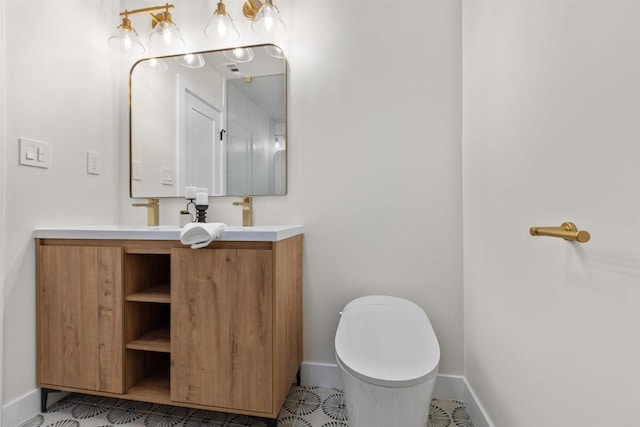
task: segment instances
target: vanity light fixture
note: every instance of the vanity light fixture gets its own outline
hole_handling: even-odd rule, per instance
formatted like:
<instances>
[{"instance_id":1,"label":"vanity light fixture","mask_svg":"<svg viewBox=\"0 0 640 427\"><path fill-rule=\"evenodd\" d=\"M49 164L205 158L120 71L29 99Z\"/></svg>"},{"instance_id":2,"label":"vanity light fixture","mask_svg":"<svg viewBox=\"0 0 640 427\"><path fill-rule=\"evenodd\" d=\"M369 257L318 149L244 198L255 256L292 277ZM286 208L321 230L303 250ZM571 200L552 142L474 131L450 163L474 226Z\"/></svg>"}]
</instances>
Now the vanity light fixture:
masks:
<instances>
[{"instance_id":1,"label":"vanity light fixture","mask_svg":"<svg viewBox=\"0 0 640 427\"><path fill-rule=\"evenodd\" d=\"M132 52L130 53L141 54L145 52L145 48L141 42L135 29L131 26L131 22L128 18L127 10L125 11L123 16L121 24L117 28L115 33L109 38L108 42L111 47L118 50Z\"/></svg>"},{"instance_id":2,"label":"vanity light fixture","mask_svg":"<svg viewBox=\"0 0 640 427\"><path fill-rule=\"evenodd\" d=\"M220 0L217 5L216 9L205 28L205 33L208 37L217 38L225 42L233 42L239 39L239 33L233 22L232 18L226 11L226 7L222 0Z\"/></svg>"},{"instance_id":3,"label":"vanity light fixture","mask_svg":"<svg viewBox=\"0 0 640 427\"><path fill-rule=\"evenodd\" d=\"M133 29L129 16L148 13L151 17L151 24L152 30L150 37L152 42L166 47L177 48L183 48L186 44L178 28L173 21L169 9L174 7L174 5L167 3L162 6L156 6L132 10L126 10L120 13L122 17L122 21L115 34L109 40L109 45L117 49L134 53L144 53L145 49L138 37L137 32Z\"/></svg>"},{"instance_id":4,"label":"vanity light fixture","mask_svg":"<svg viewBox=\"0 0 640 427\"><path fill-rule=\"evenodd\" d=\"M269 36L280 37L285 33L286 27L279 14L277 7L273 4L272 0L267 0L263 3L258 0L247 0L243 7L243 12L246 17L253 21L251 25L253 31L257 34L263 36Z\"/></svg>"},{"instance_id":5,"label":"vanity light fixture","mask_svg":"<svg viewBox=\"0 0 640 427\"><path fill-rule=\"evenodd\" d=\"M286 27L279 14L277 7L273 4L273 0L266 0L263 4L261 0L246 0L243 6L243 13L245 17L252 21L251 27L256 34L263 36L267 36L280 37L286 32ZM230 16L226 11L226 7L223 0L219 0L218 4L205 29L206 36L228 42L238 41L239 33Z\"/></svg>"}]
</instances>

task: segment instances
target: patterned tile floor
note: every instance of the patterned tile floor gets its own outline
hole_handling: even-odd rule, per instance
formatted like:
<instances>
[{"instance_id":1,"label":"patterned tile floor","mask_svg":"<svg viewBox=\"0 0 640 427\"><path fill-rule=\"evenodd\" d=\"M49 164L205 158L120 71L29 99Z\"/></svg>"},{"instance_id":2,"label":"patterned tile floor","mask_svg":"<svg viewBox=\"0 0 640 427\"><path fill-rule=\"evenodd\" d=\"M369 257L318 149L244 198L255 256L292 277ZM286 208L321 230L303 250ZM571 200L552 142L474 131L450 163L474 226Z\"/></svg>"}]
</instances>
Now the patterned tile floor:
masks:
<instances>
[{"instance_id":1,"label":"patterned tile floor","mask_svg":"<svg viewBox=\"0 0 640 427\"><path fill-rule=\"evenodd\" d=\"M158 427L218 427L265 426L262 421L239 415L225 414L200 410L77 394L73 394L50 406L47 412L37 415L19 427L113 427L117 426ZM342 390L323 388L311 386L294 386L289 393L279 416L278 427L348 427ZM433 399L430 409L429 427L474 427L462 402ZM379 426L383 427L403 427L401 426Z\"/></svg>"}]
</instances>

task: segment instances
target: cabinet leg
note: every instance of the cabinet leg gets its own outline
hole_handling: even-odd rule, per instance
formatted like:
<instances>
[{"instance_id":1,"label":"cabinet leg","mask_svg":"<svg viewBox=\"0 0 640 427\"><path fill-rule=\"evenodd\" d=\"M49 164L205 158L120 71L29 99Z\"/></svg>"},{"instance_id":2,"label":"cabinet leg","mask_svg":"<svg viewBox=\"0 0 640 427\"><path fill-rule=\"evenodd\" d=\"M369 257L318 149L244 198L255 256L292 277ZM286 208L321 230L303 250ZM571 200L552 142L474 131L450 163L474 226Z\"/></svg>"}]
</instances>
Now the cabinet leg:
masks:
<instances>
[{"instance_id":1,"label":"cabinet leg","mask_svg":"<svg viewBox=\"0 0 640 427\"><path fill-rule=\"evenodd\" d=\"M45 413L47 409L47 405L48 395L51 393L55 393L60 391L58 390L49 389L45 388L41 388L41 412Z\"/></svg>"},{"instance_id":2,"label":"cabinet leg","mask_svg":"<svg viewBox=\"0 0 640 427\"><path fill-rule=\"evenodd\" d=\"M278 419L267 418L263 418L263 419L265 422L267 427L277 427L278 421Z\"/></svg>"},{"instance_id":3,"label":"cabinet leg","mask_svg":"<svg viewBox=\"0 0 640 427\"><path fill-rule=\"evenodd\" d=\"M299 368L296 374L296 385L299 386L301 385L301 372L300 368Z\"/></svg>"}]
</instances>

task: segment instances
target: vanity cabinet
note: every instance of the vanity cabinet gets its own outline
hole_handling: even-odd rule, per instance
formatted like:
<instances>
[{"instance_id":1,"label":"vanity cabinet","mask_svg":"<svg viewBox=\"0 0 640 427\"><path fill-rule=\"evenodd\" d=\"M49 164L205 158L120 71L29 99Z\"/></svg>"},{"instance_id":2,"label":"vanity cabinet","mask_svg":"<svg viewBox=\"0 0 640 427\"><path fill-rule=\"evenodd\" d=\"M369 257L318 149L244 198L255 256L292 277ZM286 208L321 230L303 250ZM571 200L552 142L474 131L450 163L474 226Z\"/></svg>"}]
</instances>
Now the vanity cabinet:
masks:
<instances>
[{"instance_id":1,"label":"vanity cabinet","mask_svg":"<svg viewBox=\"0 0 640 427\"><path fill-rule=\"evenodd\" d=\"M91 391L118 393L124 393L123 370L123 324L122 291L123 249L118 247L74 246L51 245L38 247L38 288L37 292L38 310L38 376L40 382L48 387L65 386Z\"/></svg>"},{"instance_id":2,"label":"vanity cabinet","mask_svg":"<svg viewBox=\"0 0 640 427\"><path fill-rule=\"evenodd\" d=\"M207 249L195 251L188 249L172 249L172 283L171 338L173 348L171 354L171 400L263 412L272 412L273 356L273 288L272 251L259 249Z\"/></svg>"},{"instance_id":3,"label":"vanity cabinet","mask_svg":"<svg viewBox=\"0 0 640 427\"><path fill-rule=\"evenodd\" d=\"M37 239L38 286L38 383L45 389L63 390L165 404L276 418L299 369L302 356L302 307L301 268L302 234L277 241L215 241L206 248L193 250L176 241Z\"/></svg>"}]
</instances>

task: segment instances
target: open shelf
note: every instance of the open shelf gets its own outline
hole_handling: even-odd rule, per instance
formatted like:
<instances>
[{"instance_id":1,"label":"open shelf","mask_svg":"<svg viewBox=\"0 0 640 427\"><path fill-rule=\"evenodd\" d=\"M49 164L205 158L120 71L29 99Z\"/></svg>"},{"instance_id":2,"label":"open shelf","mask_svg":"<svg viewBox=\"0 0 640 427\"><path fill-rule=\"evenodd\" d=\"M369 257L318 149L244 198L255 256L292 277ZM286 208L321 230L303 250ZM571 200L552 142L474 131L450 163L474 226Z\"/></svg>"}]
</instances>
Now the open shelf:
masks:
<instances>
[{"instance_id":1,"label":"open shelf","mask_svg":"<svg viewBox=\"0 0 640 427\"><path fill-rule=\"evenodd\" d=\"M151 287L129 295L125 297L127 301L136 302L166 303L170 303L170 286L168 285L161 286Z\"/></svg>"},{"instance_id":2,"label":"open shelf","mask_svg":"<svg viewBox=\"0 0 640 427\"><path fill-rule=\"evenodd\" d=\"M146 333L140 337L126 344L126 349L149 351L170 353L170 330L163 328L156 328Z\"/></svg>"},{"instance_id":3,"label":"open shelf","mask_svg":"<svg viewBox=\"0 0 640 427\"><path fill-rule=\"evenodd\" d=\"M167 353L144 351L140 351L128 349L126 353L127 366L126 385L126 398L136 400L158 403L170 404L170 355Z\"/></svg>"},{"instance_id":4,"label":"open shelf","mask_svg":"<svg viewBox=\"0 0 640 427\"><path fill-rule=\"evenodd\" d=\"M164 370L153 373L145 377L127 391L126 398L143 401L167 404L172 404L170 397L170 379L169 372Z\"/></svg>"}]
</instances>

